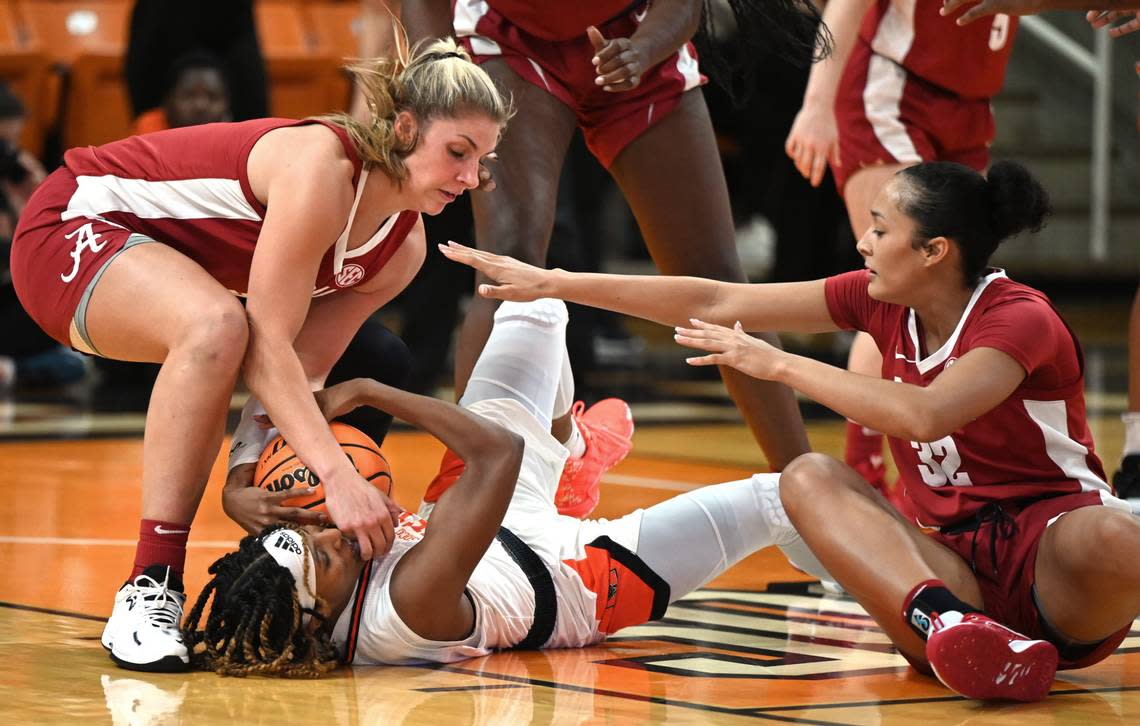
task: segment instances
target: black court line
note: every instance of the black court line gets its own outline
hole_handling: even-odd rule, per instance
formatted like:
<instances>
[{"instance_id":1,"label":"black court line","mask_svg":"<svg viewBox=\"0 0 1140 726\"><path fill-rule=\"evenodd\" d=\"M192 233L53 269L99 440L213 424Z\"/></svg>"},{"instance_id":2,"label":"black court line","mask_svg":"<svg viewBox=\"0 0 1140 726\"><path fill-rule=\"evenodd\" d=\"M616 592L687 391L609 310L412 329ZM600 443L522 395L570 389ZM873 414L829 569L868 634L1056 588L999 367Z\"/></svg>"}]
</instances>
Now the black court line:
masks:
<instances>
[{"instance_id":1,"label":"black court line","mask_svg":"<svg viewBox=\"0 0 1140 726\"><path fill-rule=\"evenodd\" d=\"M412 689L418 692L429 693L461 692L470 691L498 690L526 688L523 684L497 684L495 685L478 685L464 686L442 687L429 687Z\"/></svg>"},{"instance_id":2,"label":"black court line","mask_svg":"<svg viewBox=\"0 0 1140 726\"><path fill-rule=\"evenodd\" d=\"M86 620L105 623L107 618L69 611L32 606L2 601L0 601L0 607L18 610L27 611Z\"/></svg>"},{"instance_id":3,"label":"black court line","mask_svg":"<svg viewBox=\"0 0 1140 726\"><path fill-rule=\"evenodd\" d=\"M887 706L941 703L971 700L961 696L948 696L904 699L818 704L809 704L790 706L761 707L753 709L759 713L782 712L800 710L849 708L882 707ZM1076 688L1061 690L1051 690L1048 697L1061 696L1081 695L1093 693L1120 693L1136 691L1140 691L1140 686L1111 686L1096 688Z\"/></svg>"},{"instance_id":4,"label":"black court line","mask_svg":"<svg viewBox=\"0 0 1140 726\"><path fill-rule=\"evenodd\" d=\"M657 696L652 696L581 686L525 677L474 670L451 664L412 666L429 670L441 670L478 677L496 679L514 683L589 694L700 711L786 722L808 724L820 726L857 726L844 722L807 719L770 713L752 707L740 708L722 707L674 700Z\"/></svg>"}]
</instances>

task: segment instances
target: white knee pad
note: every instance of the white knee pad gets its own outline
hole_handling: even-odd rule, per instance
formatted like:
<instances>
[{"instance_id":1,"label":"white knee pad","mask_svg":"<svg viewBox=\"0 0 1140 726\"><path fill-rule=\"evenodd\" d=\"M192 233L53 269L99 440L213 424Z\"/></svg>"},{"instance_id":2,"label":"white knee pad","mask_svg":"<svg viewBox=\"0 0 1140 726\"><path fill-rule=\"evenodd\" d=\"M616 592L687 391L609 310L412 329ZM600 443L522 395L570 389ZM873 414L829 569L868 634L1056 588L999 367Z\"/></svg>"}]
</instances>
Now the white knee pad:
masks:
<instances>
[{"instance_id":1,"label":"white knee pad","mask_svg":"<svg viewBox=\"0 0 1140 726\"><path fill-rule=\"evenodd\" d=\"M541 298L533 301L524 303L508 301L501 303L494 316L494 320L496 324L510 320L522 320L536 325L552 327L559 325L565 325L568 321L568 312L564 302L558 299L548 298Z\"/></svg>"}]
</instances>

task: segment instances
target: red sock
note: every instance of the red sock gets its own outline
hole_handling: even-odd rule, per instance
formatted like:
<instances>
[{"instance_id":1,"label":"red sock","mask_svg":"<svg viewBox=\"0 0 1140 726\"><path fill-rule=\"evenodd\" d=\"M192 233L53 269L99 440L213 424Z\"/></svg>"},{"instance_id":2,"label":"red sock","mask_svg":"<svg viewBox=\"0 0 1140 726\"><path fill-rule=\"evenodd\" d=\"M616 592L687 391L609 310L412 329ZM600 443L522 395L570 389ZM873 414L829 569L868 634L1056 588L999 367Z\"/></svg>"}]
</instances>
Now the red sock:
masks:
<instances>
[{"instance_id":1,"label":"red sock","mask_svg":"<svg viewBox=\"0 0 1140 726\"><path fill-rule=\"evenodd\" d=\"M190 528L190 524L169 522L158 520L142 519L140 525L139 541L137 546L133 569L130 577L132 581L148 567L156 564L169 566L174 573L182 577L185 561L187 540Z\"/></svg>"},{"instance_id":2,"label":"red sock","mask_svg":"<svg viewBox=\"0 0 1140 726\"><path fill-rule=\"evenodd\" d=\"M868 429L857 423L848 420L846 424L845 461L870 483L884 493L887 492L885 477L886 472L883 456L883 435L879 432Z\"/></svg>"}]
</instances>

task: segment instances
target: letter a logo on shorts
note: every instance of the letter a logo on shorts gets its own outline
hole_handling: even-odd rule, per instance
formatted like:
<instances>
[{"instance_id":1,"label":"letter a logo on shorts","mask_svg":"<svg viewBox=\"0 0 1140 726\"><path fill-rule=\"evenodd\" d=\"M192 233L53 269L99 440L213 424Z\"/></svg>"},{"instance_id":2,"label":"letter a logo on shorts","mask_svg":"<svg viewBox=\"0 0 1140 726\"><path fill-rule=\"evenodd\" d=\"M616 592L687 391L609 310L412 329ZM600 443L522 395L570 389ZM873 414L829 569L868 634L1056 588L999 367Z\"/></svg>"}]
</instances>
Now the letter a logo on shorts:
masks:
<instances>
[{"instance_id":1,"label":"letter a logo on shorts","mask_svg":"<svg viewBox=\"0 0 1140 726\"><path fill-rule=\"evenodd\" d=\"M75 238L75 249L70 253L73 263L71 271L66 274L61 274L61 280L65 283L71 282L78 273L81 253L85 250L89 250L93 253L97 253L102 250L107 242L97 242L102 235L93 232L93 223L88 223L69 234L65 235L65 240Z\"/></svg>"}]
</instances>

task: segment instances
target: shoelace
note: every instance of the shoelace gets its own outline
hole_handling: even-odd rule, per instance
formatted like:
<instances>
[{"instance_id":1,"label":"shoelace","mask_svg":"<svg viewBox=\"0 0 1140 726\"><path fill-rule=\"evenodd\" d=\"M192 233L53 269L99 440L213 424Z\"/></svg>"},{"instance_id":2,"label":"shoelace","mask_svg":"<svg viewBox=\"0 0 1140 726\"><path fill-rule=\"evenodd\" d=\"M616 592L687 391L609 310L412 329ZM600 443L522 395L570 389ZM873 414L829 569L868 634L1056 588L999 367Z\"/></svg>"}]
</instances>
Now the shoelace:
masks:
<instances>
[{"instance_id":1,"label":"shoelace","mask_svg":"<svg viewBox=\"0 0 1140 726\"><path fill-rule=\"evenodd\" d=\"M149 624L156 625L162 628L178 628L182 614L182 602L180 598L172 594L168 586L168 578L161 583L146 575L140 575L135 581L134 586L136 591L135 596L143 609L142 613L145 621Z\"/></svg>"}]
</instances>

